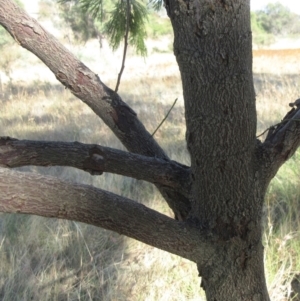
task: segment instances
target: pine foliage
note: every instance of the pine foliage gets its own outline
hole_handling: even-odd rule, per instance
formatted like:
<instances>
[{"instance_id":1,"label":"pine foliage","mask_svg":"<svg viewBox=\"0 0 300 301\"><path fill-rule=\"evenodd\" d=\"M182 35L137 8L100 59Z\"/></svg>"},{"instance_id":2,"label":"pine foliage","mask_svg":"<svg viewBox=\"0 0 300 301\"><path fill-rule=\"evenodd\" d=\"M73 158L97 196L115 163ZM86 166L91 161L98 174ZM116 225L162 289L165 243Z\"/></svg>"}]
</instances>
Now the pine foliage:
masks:
<instances>
[{"instance_id":1,"label":"pine foliage","mask_svg":"<svg viewBox=\"0 0 300 301\"><path fill-rule=\"evenodd\" d=\"M162 10L161 9L163 5L163 0L149 0L149 7L153 8L156 11Z\"/></svg>"},{"instance_id":2,"label":"pine foliage","mask_svg":"<svg viewBox=\"0 0 300 301\"><path fill-rule=\"evenodd\" d=\"M145 42L146 35L146 23L148 19L148 8L147 3L140 0L70 0L58 0L64 10L67 6L71 14L65 13L65 18L67 22L71 24L72 29L76 29L77 33L79 28L78 25L83 26L80 29L85 40L89 38L90 36L86 34L85 24L84 20L92 19L95 27L97 24L101 24L99 29L101 33L106 35L112 48L115 50L119 47L123 40L128 26L129 44L135 48L137 53L145 56L147 53ZM76 12L76 18L72 17Z\"/></svg>"},{"instance_id":3,"label":"pine foliage","mask_svg":"<svg viewBox=\"0 0 300 301\"><path fill-rule=\"evenodd\" d=\"M127 23L127 19L128 17L129 44L135 47L137 52L142 55L146 55L147 51L145 43L146 34L146 30L145 23L147 20L147 10L146 5L142 2L138 0L128 0L130 1L119 0L115 5L114 10L112 11L110 20L106 24L106 32L108 35L111 46L114 50L118 48L122 41L126 33ZM127 2L130 6L129 10L129 16L127 10Z\"/></svg>"}]
</instances>

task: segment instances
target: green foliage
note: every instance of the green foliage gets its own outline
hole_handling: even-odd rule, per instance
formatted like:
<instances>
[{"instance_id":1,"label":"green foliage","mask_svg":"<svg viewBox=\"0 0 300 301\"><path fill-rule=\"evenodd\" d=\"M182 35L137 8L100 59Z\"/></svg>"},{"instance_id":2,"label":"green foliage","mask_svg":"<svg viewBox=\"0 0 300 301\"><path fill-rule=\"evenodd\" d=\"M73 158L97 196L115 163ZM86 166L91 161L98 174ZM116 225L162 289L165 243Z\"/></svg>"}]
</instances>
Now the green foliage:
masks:
<instances>
[{"instance_id":1,"label":"green foliage","mask_svg":"<svg viewBox=\"0 0 300 301\"><path fill-rule=\"evenodd\" d=\"M101 30L101 24L97 23L93 15L86 6L82 5L79 0L61 0L57 2L59 2L60 6L60 15L63 19L71 28L76 40L79 42L85 42L92 38L99 38ZM98 12L99 7L93 5L92 7ZM100 10L100 17L103 18L102 10Z\"/></svg>"},{"instance_id":2,"label":"green foliage","mask_svg":"<svg viewBox=\"0 0 300 301\"><path fill-rule=\"evenodd\" d=\"M255 12L251 12L251 22L252 34L253 42L255 45L266 46L270 44L271 44L274 39L273 35L268 34L261 26L257 19L257 15Z\"/></svg>"},{"instance_id":3,"label":"green foliage","mask_svg":"<svg viewBox=\"0 0 300 301\"><path fill-rule=\"evenodd\" d=\"M145 4L138 0L129 0L130 5L129 16L127 12L127 1L120 0L116 3L113 11L112 11L110 20L106 23L105 30L109 38L110 44L114 50L118 48L126 33L127 23L127 19L128 17L129 40L131 45L135 46L138 53L145 56L147 52L145 42L146 32L145 23L147 19L147 10Z\"/></svg>"},{"instance_id":4,"label":"green foliage","mask_svg":"<svg viewBox=\"0 0 300 301\"><path fill-rule=\"evenodd\" d=\"M149 20L149 22L147 24L147 32L150 37L156 38L164 35L168 35L172 34L173 31L170 20L168 18L164 18L160 17L157 13L151 13L148 18Z\"/></svg>"},{"instance_id":5,"label":"green foliage","mask_svg":"<svg viewBox=\"0 0 300 301\"><path fill-rule=\"evenodd\" d=\"M123 40L126 33L127 23L127 17L128 19L129 41L130 45L134 46L138 54L146 55L146 47L145 43L146 33L146 26L148 10L145 3L139 0L116 0L108 0L104 1L100 0L58 0L61 5L62 16L67 23L69 24L79 40L86 41L91 38L100 36L103 34L107 35L110 44L114 50L118 48ZM129 15L127 12L127 5L129 2Z\"/></svg>"},{"instance_id":6,"label":"green foliage","mask_svg":"<svg viewBox=\"0 0 300 301\"><path fill-rule=\"evenodd\" d=\"M259 22L258 23L257 14L253 12L251 14L251 23L253 38L253 43L257 45L263 46L267 46L271 44L271 43L275 41L275 38L273 34L269 33L264 30Z\"/></svg>"},{"instance_id":7,"label":"green foliage","mask_svg":"<svg viewBox=\"0 0 300 301\"><path fill-rule=\"evenodd\" d=\"M269 3L264 9L251 13L251 21L253 37L253 42L258 45L266 46L270 44L275 41L275 36L290 35L300 34L300 16L292 12L286 7L280 3Z\"/></svg>"},{"instance_id":8,"label":"green foliage","mask_svg":"<svg viewBox=\"0 0 300 301\"><path fill-rule=\"evenodd\" d=\"M161 0L149 0L149 6L153 8L156 11L162 10L161 9L163 5L163 1Z\"/></svg>"},{"instance_id":9,"label":"green foliage","mask_svg":"<svg viewBox=\"0 0 300 301\"><path fill-rule=\"evenodd\" d=\"M258 21L257 14L255 12L251 12L251 28L253 32L258 33L264 33L264 29L262 28L260 23Z\"/></svg>"},{"instance_id":10,"label":"green foliage","mask_svg":"<svg viewBox=\"0 0 300 301\"><path fill-rule=\"evenodd\" d=\"M284 35L294 33L299 33L300 25L300 16L292 12L288 8L281 4L282 3L276 2L278 3L270 3L262 10L256 11L256 22L259 27L267 33L277 35Z\"/></svg>"},{"instance_id":11,"label":"green foliage","mask_svg":"<svg viewBox=\"0 0 300 301\"><path fill-rule=\"evenodd\" d=\"M103 21L104 16L104 12L103 1L101 0L91 1L83 0L79 0L79 6L82 11L86 14L90 14L91 15L93 19L98 18L102 21Z\"/></svg>"}]
</instances>

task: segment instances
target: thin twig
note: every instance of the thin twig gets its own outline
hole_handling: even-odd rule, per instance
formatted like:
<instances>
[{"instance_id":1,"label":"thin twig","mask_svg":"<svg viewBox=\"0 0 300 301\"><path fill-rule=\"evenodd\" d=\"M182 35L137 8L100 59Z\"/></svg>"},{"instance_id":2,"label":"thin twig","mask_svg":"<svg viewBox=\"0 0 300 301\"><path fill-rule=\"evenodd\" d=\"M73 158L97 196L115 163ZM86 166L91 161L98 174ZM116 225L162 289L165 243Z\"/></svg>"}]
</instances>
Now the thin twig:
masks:
<instances>
[{"instance_id":1,"label":"thin twig","mask_svg":"<svg viewBox=\"0 0 300 301\"><path fill-rule=\"evenodd\" d=\"M151 137L153 137L158 130L164 122L168 117L171 111L174 107L178 99L179 98L176 98L173 104L162 121L160 123L153 133L152 133Z\"/></svg>"},{"instance_id":2,"label":"thin twig","mask_svg":"<svg viewBox=\"0 0 300 301\"><path fill-rule=\"evenodd\" d=\"M120 84L121 78L125 67L126 53L127 55L128 41L129 31L130 13L131 10L130 5L130 0L127 0L127 5L126 22L126 30L124 38L124 46L122 63L120 71L118 75L117 83L116 85L115 92L117 92Z\"/></svg>"},{"instance_id":3,"label":"thin twig","mask_svg":"<svg viewBox=\"0 0 300 301\"><path fill-rule=\"evenodd\" d=\"M256 136L256 138L258 138L265 134L266 132L273 128L276 129L276 127L277 127L287 121L300 121L300 119L285 119L280 122L276 124L271 126L261 133L260 135Z\"/></svg>"},{"instance_id":4,"label":"thin twig","mask_svg":"<svg viewBox=\"0 0 300 301\"><path fill-rule=\"evenodd\" d=\"M255 137L258 138L262 136L268 131L272 128L274 128L281 124L283 122L279 122L281 123L278 123L269 127L260 134L257 136Z\"/></svg>"}]
</instances>

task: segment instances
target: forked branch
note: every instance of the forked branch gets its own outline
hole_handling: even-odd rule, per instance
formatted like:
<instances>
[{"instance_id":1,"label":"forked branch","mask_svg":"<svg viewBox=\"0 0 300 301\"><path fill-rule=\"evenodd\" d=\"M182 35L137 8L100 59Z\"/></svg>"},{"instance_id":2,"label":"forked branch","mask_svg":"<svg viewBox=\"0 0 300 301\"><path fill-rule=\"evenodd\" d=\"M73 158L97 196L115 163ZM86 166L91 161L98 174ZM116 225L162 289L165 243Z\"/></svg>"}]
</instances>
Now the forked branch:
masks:
<instances>
[{"instance_id":1,"label":"forked branch","mask_svg":"<svg viewBox=\"0 0 300 301\"><path fill-rule=\"evenodd\" d=\"M109 192L85 185L74 184L53 178L30 173L22 173L4 168L0 168L0 182L1 194L0 211L10 213L20 213L33 214L48 217L53 217L77 221L97 226L123 234L145 243L191 260L200 263L207 261L214 253L213 249L210 244L205 242L205 237L206 233L192 224L177 221L151 209L141 204Z\"/></svg>"},{"instance_id":2,"label":"forked branch","mask_svg":"<svg viewBox=\"0 0 300 301\"><path fill-rule=\"evenodd\" d=\"M286 115L282 121L275 126L270 128L265 141L261 146L267 156L265 156L266 162L270 172L271 176L274 176L282 164L292 156L300 145L300 107L292 108Z\"/></svg>"},{"instance_id":3,"label":"forked branch","mask_svg":"<svg viewBox=\"0 0 300 301\"><path fill-rule=\"evenodd\" d=\"M0 137L0 166L9 167L17 167L29 165L42 166L69 166L84 170L94 175L98 175L106 172L118 174L170 187L187 196L189 195L189 168L174 162L152 157L148 157L102 146L93 144L85 144L77 142L60 142L19 140L7 137Z\"/></svg>"}]
</instances>

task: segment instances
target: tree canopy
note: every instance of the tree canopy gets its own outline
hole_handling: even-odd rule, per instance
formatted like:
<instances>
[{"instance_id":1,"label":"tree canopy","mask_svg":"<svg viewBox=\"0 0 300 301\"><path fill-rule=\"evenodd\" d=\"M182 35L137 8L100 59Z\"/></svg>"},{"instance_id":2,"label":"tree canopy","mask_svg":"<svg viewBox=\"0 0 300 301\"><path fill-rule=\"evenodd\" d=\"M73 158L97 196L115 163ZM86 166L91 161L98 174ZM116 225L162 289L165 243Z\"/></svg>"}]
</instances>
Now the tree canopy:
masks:
<instances>
[{"instance_id":1,"label":"tree canopy","mask_svg":"<svg viewBox=\"0 0 300 301\"><path fill-rule=\"evenodd\" d=\"M290 9L279 2L275 3L268 3L264 9L252 12L251 13L252 30L254 35L254 41L258 44L268 44L274 41L274 36L285 37L295 35L299 35L300 29L300 16L290 10Z\"/></svg>"}]
</instances>

